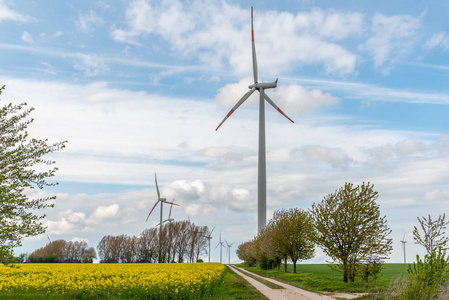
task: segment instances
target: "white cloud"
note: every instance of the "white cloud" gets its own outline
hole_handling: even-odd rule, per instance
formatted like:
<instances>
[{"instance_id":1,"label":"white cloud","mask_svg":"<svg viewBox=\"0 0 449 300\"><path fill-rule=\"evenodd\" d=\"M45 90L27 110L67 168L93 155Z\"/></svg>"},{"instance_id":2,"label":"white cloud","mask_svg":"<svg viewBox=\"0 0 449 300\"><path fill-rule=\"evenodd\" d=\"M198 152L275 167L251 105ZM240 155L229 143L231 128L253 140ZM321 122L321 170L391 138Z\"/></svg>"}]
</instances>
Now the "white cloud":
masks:
<instances>
[{"instance_id":1,"label":"white cloud","mask_svg":"<svg viewBox=\"0 0 449 300\"><path fill-rule=\"evenodd\" d=\"M449 37L447 33L445 32L434 33L425 43L423 47L429 50L435 48L439 48L443 50L449 50Z\"/></svg>"},{"instance_id":2,"label":"white cloud","mask_svg":"<svg viewBox=\"0 0 449 300\"><path fill-rule=\"evenodd\" d=\"M4 21L8 21L27 22L34 21L35 19L29 16L22 14L11 9L7 5L4 0L0 0L0 22Z\"/></svg>"},{"instance_id":3,"label":"white cloud","mask_svg":"<svg viewBox=\"0 0 449 300\"><path fill-rule=\"evenodd\" d=\"M315 161L321 161L329 164L335 168L344 167L348 167L352 160L349 157L342 149L338 148L331 148L323 146L317 145L308 145L301 148L301 153L308 159Z\"/></svg>"},{"instance_id":4,"label":"white cloud","mask_svg":"<svg viewBox=\"0 0 449 300\"><path fill-rule=\"evenodd\" d=\"M388 61L392 60L410 51L418 40L418 31L421 27L422 16L415 18L409 15L386 16L377 12L372 19L370 33L371 37L362 45L361 44L360 49L368 52L373 56L374 62L374 66L378 68L384 65Z\"/></svg>"},{"instance_id":5,"label":"white cloud","mask_svg":"<svg viewBox=\"0 0 449 300\"><path fill-rule=\"evenodd\" d=\"M324 93L317 89L310 90L298 85L281 85L273 90L265 90L270 97L287 115L294 114L304 114L316 108L323 106L331 106L338 103L338 98L334 97L328 93ZM248 90L248 86L253 83L253 79L248 77L241 80L237 83L229 84L219 89L215 99L218 103L231 109L242 97ZM252 104L253 105L258 104L259 98L259 94L256 90L246 101L244 105ZM267 102L267 106L271 106Z\"/></svg>"},{"instance_id":6,"label":"white cloud","mask_svg":"<svg viewBox=\"0 0 449 300\"><path fill-rule=\"evenodd\" d=\"M33 43L33 39L30 33L29 33L25 31L22 33L21 40L22 40L27 43Z\"/></svg>"},{"instance_id":7,"label":"white cloud","mask_svg":"<svg viewBox=\"0 0 449 300\"><path fill-rule=\"evenodd\" d=\"M78 53L76 54L67 56L74 61L74 67L75 69L83 72L84 76L88 77L92 77L104 73L109 70L109 68L101 56Z\"/></svg>"},{"instance_id":8,"label":"white cloud","mask_svg":"<svg viewBox=\"0 0 449 300\"><path fill-rule=\"evenodd\" d=\"M112 204L108 206L98 206L95 210L91 216L92 219L96 221L107 220L113 219L116 218L119 213L121 207L117 204Z\"/></svg>"},{"instance_id":9,"label":"white cloud","mask_svg":"<svg viewBox=\"0 0 449 300\"><path fill-rule=\"evenodd\" d=\"M115 41L136 44L150 34L156 35L168 42L175 54L188 58L197 58L212 69L216 69L228 63L238 75L247 75L251 69L250 37L248 23L249 11L225 2L214 3L199 0L186 4L176 0L163 2L159 4L139 0L131 3L126 11L127 29L115 28L110 34ZM339 40L352 36L359 36L362 31L363 15L355 13L347 14L339 12L315 10L309 13L301 13L296 16L290 13L264 12L255 12L255 25L257 54L262 75L269 76L280 71L289 70L299 64L323 64L327 72L346 74L354 71L356 63L356 56L341 46L327 40Z\"/></svg>"},{"instance_id":10,"label":"white cloud","mask_svg":"<svg viewBox=\"0 0 449 300\"><path fill-rule=\"evenodd\" d=\"M78 20L76 22L77 28L82 31L92 31L93 29L92 27L97 24L102 25L104 22L103 18L97 15L94 11L90 10L89 13L85 13L79 12Z\"/></svg>"}]
</instances>

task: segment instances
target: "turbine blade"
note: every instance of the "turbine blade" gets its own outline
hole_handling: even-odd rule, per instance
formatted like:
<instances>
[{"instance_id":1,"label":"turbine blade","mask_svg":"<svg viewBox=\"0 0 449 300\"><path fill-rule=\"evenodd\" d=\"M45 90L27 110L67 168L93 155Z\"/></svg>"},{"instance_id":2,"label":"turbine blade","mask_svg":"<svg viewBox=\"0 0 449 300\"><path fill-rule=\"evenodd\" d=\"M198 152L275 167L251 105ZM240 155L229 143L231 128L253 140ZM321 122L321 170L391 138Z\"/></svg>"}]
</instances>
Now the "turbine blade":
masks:
<instances>
[{"instance_id":1,"label":"turbine blade","mask_svg":"<svg viewBox=\"0 0 449 300\"><path fill-rule=\"evenodd\" d=\"M272 105L276 110L289 120L293 123L295 122L287 116L278 106L274 103L266 93L264 93L264 96L268 103Z\"/></svg>"},{"instance_id":2,"label":"turbine blade","mask_svg":"<svg viewBox=\"0 0 449 300\"><path fill-rule=\"evenodd\" d=\"M146 223L148 219L151 214L159 202L159 200L158 200L153 207L147 217L146 221Z\"/></svg>"},{"instance_id":3,"label":"turbine blade","mask_svg":"<svg viewBox=\"0 0 449 300\"><path fill-rule=\"evenodd\" d=\"M156 175L156 172L155 174L155 180L157 191L158 197L158 201L160 198L160 193L158 187Z\"/></svg>"},{"instance_id":4,"label":"turbine blade","mask_svg":"<svg viewBox=\"0 0 449 300\"><path fill-rule=\"evenodd\" d=\"M253 67L254 83L257 83L258 81L258 73L257 62L255 46L254 30L253 25L253 7L251 7L251 27L252 45L252 57Z\"/></svg>"},{"instance_id":5,"label":"turbine blade","mask_svg":"<svg viewBox=\"0 0 449 300\"><path fill-rule=\"evenodd\" d=\"M215 227L214 227L210 233L209 235L211 236L212 232L214 231Z\"/></svg>"},{"instance_id":6,"label":"turbine blade","mask_svg":"<svg viewBox=\"0 0 449 300\"><path fill-rule=\"evenodd\" d=\"M173 202L170 207L169 215L168 219L170 219L173 205Z\"/></svg>"},{"instance_id":7,"label":"turbine blade","mask_svg":"<svg viewBox=\"0 0 449 300\"><path fill-rule=\"evenodd\" d=\"M181 206L180 205L173 202L168 202L166 201L163 203L177 206Z\"/></svg>"},{"instance_id":8,"label":"turbine blade","mask_svg":"<svg viewBox=\"0 0 449 300\"><path fill-rule=\"evenodd\" d=\"M245 94L236 104L230 111L222 121L216 129L216 132L220 127L231 115L243 102L247 100L250 95L257 89L255 88L253 88Z\"/></svg>"}]
</instances>

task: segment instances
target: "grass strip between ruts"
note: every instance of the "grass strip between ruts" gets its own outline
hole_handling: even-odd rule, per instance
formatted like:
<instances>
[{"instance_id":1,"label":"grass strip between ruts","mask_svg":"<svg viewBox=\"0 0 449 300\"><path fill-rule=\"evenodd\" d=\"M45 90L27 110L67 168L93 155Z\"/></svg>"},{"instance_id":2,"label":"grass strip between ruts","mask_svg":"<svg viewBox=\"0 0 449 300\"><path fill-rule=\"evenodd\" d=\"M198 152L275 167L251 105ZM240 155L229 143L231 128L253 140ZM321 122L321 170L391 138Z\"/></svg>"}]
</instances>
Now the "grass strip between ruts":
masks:
<instances>
[{"instance_id":1,"label":"grass strip between ruts","mask_svg":"<svg viewBox=\"0 0 449 300\"><path fill-rule=\"evenodd\" d=\"M272 282L259 277L249 271L246 270L242 268L243 269L238 269L247 276L252 278L265 285L272 289L283 289L285 288Z\"/></svg>"}]
</instances>

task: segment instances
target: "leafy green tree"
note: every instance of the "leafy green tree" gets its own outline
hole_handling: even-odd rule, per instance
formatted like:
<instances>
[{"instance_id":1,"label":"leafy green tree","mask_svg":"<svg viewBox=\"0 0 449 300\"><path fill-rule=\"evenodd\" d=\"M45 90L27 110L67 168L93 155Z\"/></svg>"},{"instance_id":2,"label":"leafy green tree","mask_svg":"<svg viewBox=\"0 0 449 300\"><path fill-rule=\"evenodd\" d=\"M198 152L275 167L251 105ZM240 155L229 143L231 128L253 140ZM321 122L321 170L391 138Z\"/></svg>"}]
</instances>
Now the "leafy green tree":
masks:
<instances>
[{"instance_id":1,"label":"leafy green tree","mask_svg":"<svg viewBox=\"0 0 449 300\"><path fill-rule=\"evenodd\" d=\"M292 208L288 210L283 209L280 211L276 211L272 220L273 224L272 237L272 242L275 248L278 249L282 257L288 257L293 263L293 272L296 273L296 264L298 260L305 260L313 257L315 244L313 241L314 229L313 220L309 212L296 208Z\"/></svg>"},{"instance_id":2,"label":"leafy green tree","mask_svg":"<svg viewBox=\"0 0 449 300\"><path fill-rule=\"evenodd\" d=\"M37 188L41 189L47 186L56 185L52 183L48 183L47 178L53 177L58 168L54 167L54 161L41 159L45 155L59 150L65 147L66 141L50 144L45 140L30 138L25 129L34 121L28 117L34 108L26 108L26 103L15 105L9 103L0 108L0 262L7 262L12 253L13 248L21 245L21 240L26 237L37 235L43 233L45 229L41 221L46 214L38 215L34 211L54 206L48 202L56 197L32 198L28 196L30 190ZM5 87L5 86L0 88L0 95Z\"/></svg>"},{"instance_id":3,"label":"leafy green tree","mask_svg":"<svg viewBox=\"0 0 449 300\"><path fill-rule=\"evenodd\" d=\"M445 214L439 216L437 220L434 220L433 221L429 213L428 218L424 217L421 218L417 217L421 227L423 233L421 234L416 226L414 226L413 234L415 242L421 245L426 248L428 254L432 253L441 247L444 250L448 250L447 245L449 238L445 236L445 232L444 231L449 223L445 221Z\"/></svg>"},{"instance_id":4,"label":"leafy green tree","mask_svg":"<svg viewBox=\"0 0 449 300\"><path fill-rule=\"evenodd\" d=\"M346 183L345 186L331 194L325 196L320 204L313 204L311 210L316 228L315 240L318 246L320 246L326 254L339 264L335 268L342 272L344 282L353 282L357 273L357 266L361 263L368 263L374 261L379 263L383 261L392 250L392 240L387 236L392 232L387 226L385 216L381 217L379 205L376 202L378 194L370 183L354 186L350 183Z\"/></svg>"}]
</instances>

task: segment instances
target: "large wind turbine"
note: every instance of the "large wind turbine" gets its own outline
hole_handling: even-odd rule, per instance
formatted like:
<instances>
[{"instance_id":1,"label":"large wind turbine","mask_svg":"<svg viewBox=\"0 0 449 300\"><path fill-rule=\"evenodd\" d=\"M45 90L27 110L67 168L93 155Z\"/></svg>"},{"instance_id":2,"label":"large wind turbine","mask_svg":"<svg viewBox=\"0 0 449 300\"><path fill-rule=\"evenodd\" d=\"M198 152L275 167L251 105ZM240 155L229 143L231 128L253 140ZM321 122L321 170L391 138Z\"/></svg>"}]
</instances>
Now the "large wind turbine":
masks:
<instances>
[{"instance_id":1,"label":"large wind turbine","mask_svg":"<svg viewBox=\"0 0 449 300\"><path fill-rule=\"evenodd\" d=\"M259 138L258 161L258 230L259 232L266 226L266 159L265 136L265 100L271 105L280 113L289 120L294 123L271 99L265 92L266 89L276 88L278 79L274 82L269 83L259 82L258 79L258 73L253 24L253 7L251 7L251 27L252 49L252 58L254 83L248 87L250 89L236 104L225 117L216 129L217 131L220 127L241 104L249 98L251 94L258 90L260 95L259 104Z\"/></svg>"}]
</instances>

